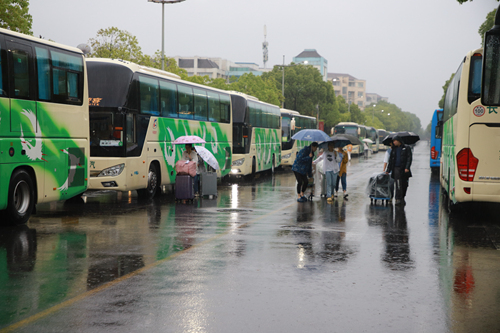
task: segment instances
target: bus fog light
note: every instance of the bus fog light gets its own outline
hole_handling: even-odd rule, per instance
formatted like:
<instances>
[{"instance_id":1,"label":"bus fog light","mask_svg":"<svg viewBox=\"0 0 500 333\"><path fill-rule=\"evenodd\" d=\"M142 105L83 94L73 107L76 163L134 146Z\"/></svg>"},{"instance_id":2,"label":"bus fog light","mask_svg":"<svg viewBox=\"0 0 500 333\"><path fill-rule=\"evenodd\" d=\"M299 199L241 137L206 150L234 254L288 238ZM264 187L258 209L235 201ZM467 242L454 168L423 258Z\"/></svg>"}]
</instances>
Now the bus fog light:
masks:
<instances>
[{"instance_id":1,"label":"bus fog light","mask_svg":"<svg viewBox=\"0 0 500 333\"><path fill-rule=\"evenodd\" d=\"M103 182L101 183L103 187L118 187L117 183L115 181L111 181L109 182Z\"/></svg>"},{"instance_id":2,"label":"bus fog light","mask_svg":"<svg viewBox=\"0 0 500 333\"><path fill-rule=\"evenodd\" d=\"M239 169L233 169L232 168L231 173L236 174L241 173L241 170Z\"/></svg>"},{"instance_id":3,"label":"bus fog light","mask_svg":"<svg viewBox=\"0 0 500 333\"><path fill-rule=\"evenodd\" d=\"M125 164L123 162L122 164L116 165L109 168L107 168L103 170L99 173L98 177L101 177L112 176L112 177L120 175L124 169Z\"/></svg>"}]
</instances>

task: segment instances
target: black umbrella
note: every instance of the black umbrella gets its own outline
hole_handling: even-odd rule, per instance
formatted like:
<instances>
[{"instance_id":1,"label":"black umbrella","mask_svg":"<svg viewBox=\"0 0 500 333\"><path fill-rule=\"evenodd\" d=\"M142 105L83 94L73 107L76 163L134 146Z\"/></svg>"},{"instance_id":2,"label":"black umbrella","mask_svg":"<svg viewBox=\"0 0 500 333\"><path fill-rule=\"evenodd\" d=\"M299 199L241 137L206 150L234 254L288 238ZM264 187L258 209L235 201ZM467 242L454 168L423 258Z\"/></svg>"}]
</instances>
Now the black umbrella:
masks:
<instances>
[{"instance_id":1,"label":"black umbrella","mask_svg":"<svg viewBox=\"0 0 500 333\"><path fill-rule=\"evenodd\" d=\"M343 136L350 140L352 145L359 145L363 147L363 143L358 137L348 134L342 134L342 136Z\"/></svg>"},{"instance_id":2,"label":"black umbrella","mask_svg":"<svg viewBox=\"0 0 500 333\"><path fill-rule=\"evenodd\" d=\"M392 140L395 135L395 133L391 134L388 134L382 141L383 144L389 146L392 142Z\"/></svg>"},{"instance_id":3,"label":"black umbrella","mask_svg":"<svg viewBox=\"0 0 500 333\"><path fill-rule=\"evenodd\" d=\"M412 132L405 131L401 131L396 133L397 136L401 137L401 138L405 144L414 144L420 140L420 136Z\"/></svg>"},{"instance_id":4,"label":"black umbrella","mask_svg":"<svg viewBox=\"0 0 500 333\"><path fill-rule=\"evenodd\" d=\"M326 141L320 144L319 147L323 149L327 149L328 145L329 142L334 142L334 147L337 148L342 148L347 145L351 144L351 140L345 135L341 134L337 135L335 135L329 138L331 139L328 141Z\"/></svg>"},{"instance_id":5,"label":"black umbrella","mask_svg":"<svg viewBox=\"0 0 500 333\"><path fill-rule=\"evenodd\" d=\"M385 137L382 141L384 145L390 145L390 144L395 136L399 136L403 142L403 143L408 144L414 144L420 140L419 135L416 134L412 132L405 131L401 131L399 132L390 134Z\"/></svg>"}]
</instances>

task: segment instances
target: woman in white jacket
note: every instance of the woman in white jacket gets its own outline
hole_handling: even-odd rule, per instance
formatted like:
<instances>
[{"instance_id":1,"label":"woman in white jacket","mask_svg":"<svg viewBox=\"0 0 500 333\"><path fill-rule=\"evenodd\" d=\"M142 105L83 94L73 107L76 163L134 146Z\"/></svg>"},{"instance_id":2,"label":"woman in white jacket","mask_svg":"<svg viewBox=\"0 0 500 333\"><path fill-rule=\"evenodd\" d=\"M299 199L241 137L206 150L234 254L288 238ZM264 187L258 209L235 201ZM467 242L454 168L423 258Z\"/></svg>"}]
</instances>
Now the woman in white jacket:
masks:
<instances>
[{"instance_id":1,"label":"woman in white jacket","mask_svg":"<svg viewBox=\"0 0 500 333\"><path fill-rule=\"evenodd\" d=\"M339 170L339 164L342 160L340 156L334 149L334 142L328 142L328 149L324 151L322 155L317 159L313 163L315 164L323 160L323 169L325 174L326 180L326 194L328 203L333 203L333 192Z\"/></svg>"}]
</instances>

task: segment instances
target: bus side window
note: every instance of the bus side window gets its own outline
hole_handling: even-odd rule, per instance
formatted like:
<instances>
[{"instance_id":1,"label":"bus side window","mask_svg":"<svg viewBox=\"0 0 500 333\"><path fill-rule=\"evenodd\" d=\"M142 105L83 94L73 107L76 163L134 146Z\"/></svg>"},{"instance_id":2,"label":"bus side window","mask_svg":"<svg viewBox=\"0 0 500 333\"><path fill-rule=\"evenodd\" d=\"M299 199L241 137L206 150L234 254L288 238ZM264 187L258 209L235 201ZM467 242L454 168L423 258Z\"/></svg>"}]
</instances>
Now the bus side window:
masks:
<instances>
[{"instance_id":1,"label":"bus side window","mask_svg":"<svg viewBox=\"0 0 500 333\"><path fill-rule=\"evenodd\" d=\"M218 122L221 120L221 107L219 98L219 94L211 91L208 91L208 95L209 113L208 118L209 116L209 121Z\"/></svg>"},{"instance_id":2,"label":"bus side window","mask_svg":"<svg viewBox=\"0 0 500 333\"><path fill-rule=\"evenodd\" d=\"M52 61L52 83L53 101L56 102L70 104L83 104L83 59L79 56L72 55L54 50L50 50Z\"/></svg>"},{"instance_id":3,"label":"bus side window","mask_svg":"<svg viewBox=\"0 0 500 333\"><path fill-rule=\"evenodd\" d=\"M193 119L194 112L193 107L193 92L192 88L182 85L178 85L178 92L179 114L179 118L186 119Z\"/></svg>"},{"instance_id":4,"label":"bus side window","mask_svg":"<svg viewBox=\"0 0 500 333\"><path fill-rule=\"evenodd\" d=\"M221 94L220 95L220 121L224 123L230 123L231 119L230 117L231 115L231 103L229 95Z\"/></svg>"},{"instance_id":5,"label":"bus side window","mask_svg":"<svg viewBox=\"0 0 500 333\"><path fill-rule=\"evenodd\" d=\"M164 81L160 81L160 88L161 110L161 115L165 117L178 118L177 107L177 87L175 83Z\"/></svg>"},{"instance_id":6,"label":"bus side window","mask_svg":"<svg viewBox=\"0 0 500 333\"><path fill-rule=\"evenodd\" d=\"M207 109L208 103L206 91L201 89L193 88L194 94L194 101L195 109L194 118L197 120L201 120L206 121L207 119Z\"/></svg>"},{"instance_id":7,"label":"bus side window","mask_svg":"<svg viewBox=\"0 0 500 333\"><path fill-rule=\"evenodd\" d=\"M159 115L159 107L158 103L159 99L159 86L158 80L141 76L139 77L140 89L140 110L141 114L154 115Z\"/></svg>"},{"instance_id":8,"label":"bus side window","mask_svg":"<svg viewBox=\"0 0 500 333\"><path fill-rule=\"evenodd\" d=\"M29 53L23 50L12 50L13 69L14 79L14 98L29 98L30 94L30 86L29 63Z\"/></svg>"},{"instance_id":9,"label":"bus side window","mask_svg":"<svg viewBox=\"0 0 500 333\"><path fill-rule=\"evenodd\" d=\"M39 47L35 47L37 67L38 77L38 99L40 100L49 101L51 98L50 71L49 57L49 53L47 49Z\"/></svg>"}]
</instances>

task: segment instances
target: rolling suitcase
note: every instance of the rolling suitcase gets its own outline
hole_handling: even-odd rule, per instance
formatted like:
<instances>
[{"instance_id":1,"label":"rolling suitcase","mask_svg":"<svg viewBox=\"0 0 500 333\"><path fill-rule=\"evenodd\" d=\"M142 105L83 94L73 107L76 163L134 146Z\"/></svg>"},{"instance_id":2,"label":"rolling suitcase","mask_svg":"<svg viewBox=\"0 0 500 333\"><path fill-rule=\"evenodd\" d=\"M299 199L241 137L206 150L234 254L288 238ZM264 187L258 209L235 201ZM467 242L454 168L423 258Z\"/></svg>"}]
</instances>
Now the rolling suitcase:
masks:
<instances>
[{"instance_id":1,"label":"rolling suitcase","mask_svg":"<svg viewBox=\"0 0 500 333\"><path fill-rule=\"evenodd\" d=\"M391 191L390 187L391 183L391 176L384 173L375 174L370 178L368 186L368 193L370 200L371 198L371 203L376 203L378 199L387 204L391 197Z\"/></svg>"},{"instance_id":2,"label":"rolling suitcase","mask_svg":"<svg viewBox=\"0 0 500 333\"><path fill-rule=\"evenodd\" d=\"M217 196L217 174L214 172L202 172L200 175L200 179L201 191L200 195L203 196Z\"/></svg>"},{"instance_id":3,"label":"rolling suitcase","mask_svg":"<svg viewBox=\"0 0 500 333\"><path fill-rule=\"evenodd\" d=\"M190 175L177 175L176 177L175 188L175 196L176 200L193 200L194 198L193 179Z\"/></svg>"}]
</instances>

